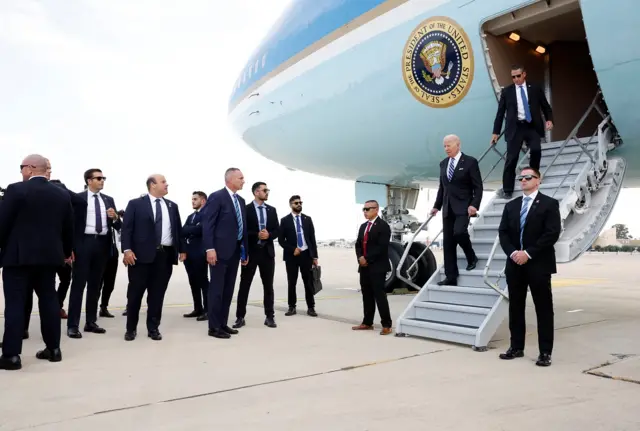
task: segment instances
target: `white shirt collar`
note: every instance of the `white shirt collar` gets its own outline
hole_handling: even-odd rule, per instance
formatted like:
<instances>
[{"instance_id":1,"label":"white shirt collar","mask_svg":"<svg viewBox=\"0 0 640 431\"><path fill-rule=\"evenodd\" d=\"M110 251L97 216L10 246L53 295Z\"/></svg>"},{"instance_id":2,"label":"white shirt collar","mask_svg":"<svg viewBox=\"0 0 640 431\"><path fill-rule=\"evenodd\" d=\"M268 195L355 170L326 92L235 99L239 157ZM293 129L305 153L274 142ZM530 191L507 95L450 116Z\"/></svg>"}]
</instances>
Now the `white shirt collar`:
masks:
<instances>
[{"instance_id":1,"label":"white shirt collar","mask_svg":"<svg viewBox=\"0 0 640 431\"><path fill-rule=\"evenodd\" d=\"M528 202L533 202L537 196L539 190L536 190L529 195L527 196L531 198L532 199ZM523 195L523 201L526 196L527 195Z\"/></svg>"},{"instance_id":2,"label":"white shirt collar","mask_svg":"<svg viewBox=\"0 0 640 431\"><path fill-rule=\"evenodd\" d=\"M148 196L151 202L155 203L156 198L157 199L161 199L159 200L164 201L164 198L160 197L162 198L157 198L153 196L150 194L148 194Z\"/></svg>"},{"instance_id":3,"label":"white shirt collar","mask_svg":"<svg viewBox=\"0 0 640 431\"><path fill-rule=\"evenodd\" d=\"M232 198L234 198L232 197L236 194L230 190L226 185L225 188Z\"/></svg>"},{"instance_id":4,"label":"white shirt collar","mask_svg":"<svg viewBox=\"0 0 640 431\"><path fill-rule=\"evenodd\" d=\"M460 150L455 157L453 157L454 160L456 164L458 163L461 157L462 153Z\"/></svg>"},{"instance_id":5,"label":"white shirt collar","mask_svg":"<svg viewBox=\"0 0 640 431\"><path fill-rule=\"evenodd\" d=\"M291 211L292 216L294 219L298 216L301 216L302 213L296 214L292 212Z\"/></svg>"},{"instance_id":6,"label":"white shirt collar","mask_svg":"<svg viewBox=\"0 0 640 431\"><path fill-rule=\"evenodd\" d=\"M380 216L376 216L373 220L367 220L367 222L372 224L373 225L378 218Z\"/></svg>"}]
</instances>

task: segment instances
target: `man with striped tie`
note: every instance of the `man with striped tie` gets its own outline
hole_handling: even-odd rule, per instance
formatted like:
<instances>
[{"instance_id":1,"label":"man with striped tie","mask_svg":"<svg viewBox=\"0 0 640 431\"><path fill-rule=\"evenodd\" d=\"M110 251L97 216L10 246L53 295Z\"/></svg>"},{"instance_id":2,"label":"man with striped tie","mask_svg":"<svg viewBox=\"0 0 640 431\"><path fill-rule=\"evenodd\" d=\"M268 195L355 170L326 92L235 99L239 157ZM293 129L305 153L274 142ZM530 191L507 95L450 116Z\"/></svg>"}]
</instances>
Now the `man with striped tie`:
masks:
<instances>
[{"instance_id":1,"label":"man with striped tie","mask_svg":"<svg viewBox=\"0 0 640 431\"><path fill-rule=\"evenodd\" d=\"M434 215L442 209L443 221L443 244L445 275L445 279L439 282L438 285L457 285L458 270L457 259L457 246L459 245L463 251L467 261L466 271L475 269L478 259L473 249L468 232L469 218L475 216L480 206L483 192L483 186L478 161L473 157L461 152L460 148L461 144L459 137L455 135L449 135L444 138L444 147L447 157L440 164L440 181L436 201L430 215Z\"/></svg>"},{"instance_id":2,"label":"man with striped tie","mask_svg":"<svg viewBox=\"0 0 640 431\"><path fill-rule=\"evenodd\" d=\"M225 173L225 187L211 194L202 210L202 216L201 220L203 245L210 271L210 279L208 291L208 306L209 336L227 340L232 335L238 334L238 330L228 327L228 320L238 269L238 264L247 265L248 261L247 224L246 219L245 200L236 193L242 189L245 181L242 172L236 168L229 168Z\"/></svg>"},{"instance_id":3,"label":"man with striped tie","mask_svg":"<svg viewBox=\"0 0 640 431\"><path fill-rule=\"evenodd\" d=\"M511 334L510 347L505 353L500 354L500 358L507 360L523 357L526 331L525 311L527 288L531 291L537 316L539 355L536 366L550 366L554 337L554 317L551 284L551 275L556 273L556 262L554 246L560 236L562 228L558 201L539 192L538 188L541 180L540 172L536 168L525 167L517 179L522 183L523 196L510 201L505 207L499 228L499 236L502 249L508 257L505 272L509 295L509 325Z\"/></svg>"}]
</instances>

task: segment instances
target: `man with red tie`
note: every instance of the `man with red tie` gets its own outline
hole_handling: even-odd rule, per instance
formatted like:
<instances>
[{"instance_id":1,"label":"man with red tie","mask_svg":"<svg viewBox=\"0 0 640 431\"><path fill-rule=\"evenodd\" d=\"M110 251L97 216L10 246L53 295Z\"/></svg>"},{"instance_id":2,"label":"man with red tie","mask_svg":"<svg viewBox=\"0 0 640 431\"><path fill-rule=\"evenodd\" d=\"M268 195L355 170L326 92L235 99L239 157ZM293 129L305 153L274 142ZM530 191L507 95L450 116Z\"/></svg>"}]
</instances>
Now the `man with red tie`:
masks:
<instances>
[{"instance_id":1,"label":"man with red tie","mask_svg":"<svg viewBox=\"0 0 640 431\"><path fill-rule=\"evenodd\" d=\"M363 300L364 318L361 324L352 328L354 330L372 330L376 307L380 316L382 326L381 335L387 335L391 333L392 323L389 306L385 290L385 277L387 272L391 270L388 251L391 235L390 226L378 216L379 208L378 201L370 200L364 204L363 212L367 221L361 225L355 247L359 266L360 283Z\"/></svg>"}]
</instances>

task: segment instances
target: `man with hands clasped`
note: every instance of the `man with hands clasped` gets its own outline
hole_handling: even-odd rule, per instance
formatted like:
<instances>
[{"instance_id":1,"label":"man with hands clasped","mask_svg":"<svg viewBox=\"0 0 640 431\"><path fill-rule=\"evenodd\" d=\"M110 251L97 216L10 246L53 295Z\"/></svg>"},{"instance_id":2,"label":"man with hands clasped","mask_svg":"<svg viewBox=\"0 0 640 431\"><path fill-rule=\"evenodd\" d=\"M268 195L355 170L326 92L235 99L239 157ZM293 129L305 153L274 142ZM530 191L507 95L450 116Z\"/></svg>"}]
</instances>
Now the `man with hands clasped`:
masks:
<instances>
[{"instance_id":1,"label":"man with hands clasped","mask_svg":"<svg viewBox=\"0 0 640 431\"><path fill-rule=\"evenodd\" d=\"M558 201L539 192L540 173L536 168L525 167L518 178L522 185L523 195L507 203L504 210L499 228L499 236L501 247L508 257L505 272L509 295L509 326L511 334L510 346L506 353L500 354L500 358L507 360L523 357L526 331L525 311L527 288L531 290L537 316L539 355L536 366L550 366L554 337L554 317L551 286L551 275L556 273L556 262L554 246L560 236L562 228Z\"/></svg>"}]
</instances>

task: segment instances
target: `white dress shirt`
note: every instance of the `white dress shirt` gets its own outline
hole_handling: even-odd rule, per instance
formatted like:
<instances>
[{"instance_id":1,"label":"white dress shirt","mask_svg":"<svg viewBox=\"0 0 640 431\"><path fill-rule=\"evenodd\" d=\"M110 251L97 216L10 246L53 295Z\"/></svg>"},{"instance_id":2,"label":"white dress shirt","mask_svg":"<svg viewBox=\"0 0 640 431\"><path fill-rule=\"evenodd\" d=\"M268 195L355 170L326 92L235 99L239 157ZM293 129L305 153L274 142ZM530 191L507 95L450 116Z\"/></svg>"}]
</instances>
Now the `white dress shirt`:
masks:
<instances>
[{"instance_id":1,"label":"white dress shirt","mask_svg":"<svg viewBox=\"0 0 640 431\"><path fill-rule=\"evenodd\" d=\"M162 224L161 245L166 246L173 246L173 239L171 229L171 224L169 212L168 207L166 202L163 198L159 198L160 200L160 205L162 213ZM154 221L156 217L156 198L149 194L150 203L152 208Z\"/></svg>"},{"instance_id":2,"label":"white dress shirt","mask_svg":"<svg viewBox=\"0 0 640 431\"><path fill-rule=\"evenodd\" d=\"M302 238L302 247L299 247L301 251L304 251L308 249L308 245L305 238L304 234L303 221L301 214L298 214L292 213L294 226L294 230L296 231L296 247L298 247L297 244L297 225L296 218L299 217L300 223L300 230Z\"/></svg>"},{"instance_id":3,"label":"white dress shirt","mask_svg":"<svg viewBox=\"0 0 640 431\"><path fill-rule=\"evenodd\" d=\"M461 157L461 151L458 151L457 155L454 157L453 158L453 166L454 172ZM447 174L448 172L449 166L451 163L451 158L449 158L447 166Z\"/></svg>"},{"instance_id":4,"label":"white dress shirt","mask_svg":"<svg viewBox=\"0 0 640 431\"><path fill-rule=\"evenodd\" d=\"M89 190L83 193L87 193L87 211L85 229L85 234L93 235L97 234L96 227L96 221L95 200L94 195L97 195L97 199L99 203L102 223L102 231L98 235L105 236L108 232L106 209L107 210L103 197L100 192L93 193Z\"/></svg>"},{"instance_id":5,"label":"white dress shirt","mask_svg":"<svg viewBox=\"0 0 640 431\"><path fill-rule=\"evenodd\" d=\"M535 200L537 196L538 192L538 190L537 190L528 195L531 199L526 203L527 207L527 218L528 216L528 212L530 211L532 204ZM521 209L525 206L524 198L528 196L524 195L523 194L523 199L520 211L518 214L523 210ZM510 257L513 258L514 254L518 251L514 251L511 255ZM531 257L525 250L525 252L530 260L532 258Z\"/></svg>"},{"instance_id":6,"label":"white dress shirt","mask_svg":"<svg viewBox=\"0 0 640 431\"><path fill-rule=\"evenodd\" d=\"M523 121L526 117L525 113L524 104L521 95L521 87L525 89L524 90L527 100L529 99L527 86L526 81L521 85L523 86L516 85L517 108L518 116L518 120Z\"/></svg>"}]
</instances>

